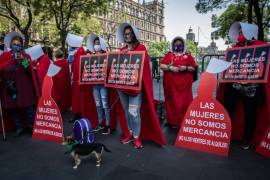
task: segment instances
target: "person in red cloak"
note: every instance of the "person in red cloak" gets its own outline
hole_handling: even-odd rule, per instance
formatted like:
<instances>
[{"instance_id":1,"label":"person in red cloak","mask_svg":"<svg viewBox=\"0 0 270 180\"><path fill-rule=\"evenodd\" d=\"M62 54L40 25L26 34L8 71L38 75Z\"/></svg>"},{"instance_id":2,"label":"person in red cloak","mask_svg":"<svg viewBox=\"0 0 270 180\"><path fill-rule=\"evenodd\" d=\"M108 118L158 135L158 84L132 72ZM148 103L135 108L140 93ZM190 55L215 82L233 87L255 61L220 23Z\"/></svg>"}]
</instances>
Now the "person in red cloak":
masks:
<instances>
[{"instance_id":1,"label":"person in red cloak","mask_svg":"<svg viewBox=\"0 0 270 180\"><path fill-rule=\"evenodd\" d=\"M68 43L69 50L68 61L71 65L71 90L72 94L71 105L71 109L74 114L74 115L73 119L69 122L73 122L76 120L80 119L82 116L82 108L83 106L84 108L82 95L84 91L82 87L80 86L79 81L79 77L80 77L79 73L80 58L81 56L86 54L86 53L83 47L82 48L83 37L69 33L68 34L66 40L67 45Z\"/></svg>"},{"instance_id":2,"label":"person in red cloak","mask_svg":"<svg viewBox=\"0 0 270 180\"><path fill-rule=\"evenodd\" d=\"M40 95L37 88L36 79L34 72L33 65L30 56L24 52L23 45L23 36L16 32L12 32L6 35L5 42L6 47L11 50L3 53L0 57L0 62L1 84L0 90L1 96L1 101L3 109L8 112L16 127L16 136L20 136L26 130L31 133L32 131L34 121L36 104ZM27 127L25 128L22 122L25 118L27 121ZM26 118L21 117L23 111L25 112Z\"/></svg>"},{"instance_id":3,"label":"person in red cloak","mask_svg":"<svg viewBox=\"0 0 270 180\"><path fill-rule=\"evenodd\" d=\"M91 87L92 93L91 99L94 98L95 106L98 119L98 126L93 130L96 132L102 130L102 134L106 135L110 134L111 131L110 126L110 108L109 97L110 93L109 88L105 87L104 84L96 84L92 85L88 85ZM94 34L91 34L88 39L87 42L87 47L89 51L92 54L106 54L106 44L104 39ZM97 61L96 59L94 63L92 66L92 78L98 78L98 74L99 69L97 65ZM102 125L104 118L105 115L105 126ZM95 68L93 68L93 65L95 65Z\"/></svg>"},{"instance_id":4,"label":"person in red cloak","mask_svg":"<svg viewBox=\"0 0 270 180\"><path fill-rule=\"evenodd\" d=\"M66 41L69 46L70 51L69 56L69 63L73 64L72 65L71 67L72 79L71 87L72 91L72 103L71 105L74 116L72 120L70 121L73 122L81 118L85 118L89 119L93 128L97 126L96 122L97 116L96 111L91 110L95 108L95 103L91 96L92 94L92 90L90 86L84 85L80 85L80 67L79 69L80 63L80 57L87 54L82 46L83 37L82 37L75 35L69 33L67 37Z\"/></svg>"},{"instance_id":5,"label":"person in red cloak","mask_svg":"<svg viewBox=\"0 0 270 180\"><path fill-rule=\"evenodd\" d=\"M32 63L34 67L35 72L37 77L37 82L40 94L41 94L41 91L43 83L44 78L46 75L50 64L50 60L47 54L44 54L42 47L39 45L37 45L30 48L26 49L26 52L30 55L33 62Z\"/></svg>"},{"instance_id":6,"label":"person in red cloak","mask_svg":"<svg viewBox=\"0 0 270 180\"><path fill-rule=\"evenodd\" d=\"M266 84L236 83L223 83L219 85L217 93L217 98L224 106L228 112L232 121L232 139L238 140L242 140L241 148L245 150L250 148L252 145L256 145L259 143L262 136L268 126L269 122L269 115L270 111L269 107L270 100L270 96L268 92L270 91L270 87L269 74L268 75L268 80ZM266 43L255 39L258 33L258 28L256 25L237 22L230 27L229 34L230 40L234 42L233 47L244 47L254 45L260 45Z\"/></svg>"},{"instance_id":7,"label":"person in red cloak","mask_svg":"<svg viewBox=\"0 0 270 180\"><path fill-rule=\"evenodd\" d=\"M81 56L86 54L84 49L82 48L84 47L78 47L80 48L76 49L74 56L74 60L72 64L72 87L72 111L74 114L74 119L72 120L76 120L81 118L82 108L82 90L83 92L82 88L79 83L79 66L80 58Z\"/></svg>"},{"instance_id":8,"label":"person in red cloak","mask_svg":"<svg viewBox=\"0 0 270 180\"><path fill-rule=\"evenodd\" d=\"M103 129L102 133L104 134L108 134L112 131L116 129L117 123L117 119L121 117L119 111L118 105L119 103L119 99L118 94L116 90L112 89L109 90L109 109L106 114L106 111L105 114L105 124L104 121L103 115L101 116L97 111L97 109L94 96L93 95L93 86L89 85L82 85L80 86L84 89L82 95L82 117L89 119L91 122L92 127L97 131ZM93 54L91 53L95 51L94 45L94 41L97 36L90 35L87 41L87 50L88 54ZM100 43L100 46L103 50L103 54L106 50L106 46L105 41ZM106 128L102 128L104 124ZM106 120L109 119L109 121Z\"/></svg>"},{"instance_id":9,"label":"person in red cloak","mask_svg":"<svg viewBox=\"0 0 270 180\"><path fill-rule=\"evenodd\" d=\"M69 110L71 106L71 82L69 68L68 60L64 59L64 54L62 50L61 49L57 49L55 52L55 55L54 64L60 67L61 68L60 72L53 76L54 90L56 98L56 102L61 112L64 112Z\"/></svg>"},{"instance_id":10,"label":"person in red cloak","mask_svg":"<svg viewBox=\"0 0 270 180\"><path fill-rule=\"evenodd\" d=\"M175 37L172 42L172 52L167 53L161 62L161 68L164 72L163 83L165 100L165 104L167 120L168 125L172 126L172 127L176 126L180 126L183 118L189 105L193 99L192 93L193 73L196 67L195 59L189 54L191 53L186 53L185 40L181 37Z\"/></svg>"},{"instance_id":11,"label":"person in red cloak","mask_svg":"<svg viewBox=\"0 0 270 180\"><path fill-rule=\"evenodd\" d=\"M116 33L116 37L120 43L124 43L128 44L119 50L124 53L128 51L145 51L145 57L143 73L142 86L142 90L138 91L130 90L118 89L118 93L120 98L123 109L125 115L126 121L120 118L120 122L122 129L123 136L120 141L124 144L126 144L133 141L134 147L138 149L142 148L142 143L141 139L151 140L158 144L163 145L165 144L165 140L163 136L161 128L154 108L153 91L149 59L145 46L138 41L139 37L139 31L134 27L127 23L122 23L119 27Z\"/></svg>"},{"instance_id":12,"label":"person in red cloak","mask_svg":"<svg viewBox=\"0 0 270 180\"><path fill-rule=\"evenodd\" d=\"M49 55L44 54L44 55L40 57L40 58L35 61L33 61L33 64L35 69L37 73L38 78L40 86L40 90L41 90L44 78L45 77L48 70L50 64L50 60L48 56Z\"/></svg>"}]
</instances>

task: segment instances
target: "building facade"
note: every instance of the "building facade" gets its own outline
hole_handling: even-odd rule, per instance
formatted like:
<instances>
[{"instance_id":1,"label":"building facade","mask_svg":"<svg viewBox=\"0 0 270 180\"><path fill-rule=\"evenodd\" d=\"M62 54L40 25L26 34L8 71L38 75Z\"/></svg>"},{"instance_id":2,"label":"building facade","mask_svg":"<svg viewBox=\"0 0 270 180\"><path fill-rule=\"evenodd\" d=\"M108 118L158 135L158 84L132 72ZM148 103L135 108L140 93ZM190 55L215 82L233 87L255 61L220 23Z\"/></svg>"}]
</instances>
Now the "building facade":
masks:
<instances>
[{"instance_id":1,"label":"building facade","mask_svg":"<svg viewBox=\"0 0 270 180\"><path fill-rule=\"evenodd\" d=\"M186 35L186 40L188 40L194 42L195 42L195 33L194 33L192 28L190 27L187 34Z\"/></svg>"},{"instance_id":2,"label":"building facade","mask_svg":"<svg viewBox=\"0 0 270 180\"><path fill-rule=\"evenodd\" d=\"M116 39L115 32L119 24L124 22L128 22L137 27L140 31L140 42L144 44L148 48L151 42L159 42L165 40L164 29L164 2L160 0L152 0L147 2L138 0L137 1L131 0L116 0L110 4L110 8L108 13L104 14L100 12L94 15L101 24L103 28L103 38L108 42L111 49L117 49L122 46Z\"/></svg>"}]
</instances>

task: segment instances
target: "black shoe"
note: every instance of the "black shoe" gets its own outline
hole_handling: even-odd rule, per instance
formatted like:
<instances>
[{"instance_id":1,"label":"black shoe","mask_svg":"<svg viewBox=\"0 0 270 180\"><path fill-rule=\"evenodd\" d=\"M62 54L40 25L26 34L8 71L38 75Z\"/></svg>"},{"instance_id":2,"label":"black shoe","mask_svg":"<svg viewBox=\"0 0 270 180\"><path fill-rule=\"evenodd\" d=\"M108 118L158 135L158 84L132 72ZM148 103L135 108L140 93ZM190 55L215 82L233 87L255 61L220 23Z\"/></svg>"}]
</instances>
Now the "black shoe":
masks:
<instances>
[{"instance_id":1,"label":"black shoe","mask_svg":"<svg viewBox=\"0 0 270 180\"><path fill-rule=\"evenodd\" d=\"M27 127L25 130L26 133L32 135L33 129L33 127Z\"/></svg>"},{"instance_id":2,"label":"black shoe","mask_svg":"<svg viewBox=\"0 0 270 180\"><path fill-rule=\"evenodd\" d=\"M14 133L14 137L19 137L23 134L24 130L22 129L17 129L15 135Z\"/></svg>"},{"instance_id":3,"label":"black shoe","mask_svg":"<svg viewBox=\"0 0 270 180\"><path fill-rule=\"evenodd\" d=\"M103 135L107 135L111 133L110 127L108 126L107 126L103 129L102 133Z\"/></svg>"},{"instance_id":4,"label":"black shoe","mask_svg":"<svg viewBox=\"0 0 270 180\"><path fill-rule=\"evenodd\" d=\"M167 123L165 123L164 126L167 127L171 127L171 124Z\"/></svg>"},{"instance_id":5,"label":"black shoe","mask_svg":"<svg viewBox=\"0 0 270 180\"><path fill-rule=\"evenodd\" d=\"M99 125L92 131L97 132L101 130L105 128L104 127L100 125Z\"/></svg>"},{"instance_id":6,"label":"black shoe","mask_svg":"<svg viewBox=\"0 0 270 180\"><path fill-rule=\"evenodd\" d=\"M252 145L251 143L246 141L247 142L243 142L241 146L241 149L246 150L250 149Z\"/></svg>"}]
</instances>

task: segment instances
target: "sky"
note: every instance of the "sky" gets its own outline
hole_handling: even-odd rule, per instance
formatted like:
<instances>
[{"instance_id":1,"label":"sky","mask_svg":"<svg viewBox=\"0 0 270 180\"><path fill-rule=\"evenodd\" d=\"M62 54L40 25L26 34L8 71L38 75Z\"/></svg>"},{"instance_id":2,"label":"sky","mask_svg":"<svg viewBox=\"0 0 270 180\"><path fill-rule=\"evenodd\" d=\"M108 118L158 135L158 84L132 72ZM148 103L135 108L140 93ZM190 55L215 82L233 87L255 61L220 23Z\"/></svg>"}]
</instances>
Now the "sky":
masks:
<instances>
[{"instance_id":1,"label":"sky","mask_svg":"<svg viewBox=\"0 0 270 180\"><path fill-rule=\"evenodd\" d=\"M213 13L219 15L225 10L219 10L215 11L205 14L200 14L195 10L195 5L198 0L164 0L165 6L164 12L165 20L164 25L165 23L165 34L166 38L170 41L176 36L181 36L185 38L188 31L189 27L191 27L195 33L195 40L198 41L198 26L200 30L199 33L199 46L206 47L210 44L211 40L211 32L215 31L211 26L211 17ZM217 45L219 50L222 50L226 49L224 40L220 39L220 40L215 41Z\"/></svg>"}]
</instances>

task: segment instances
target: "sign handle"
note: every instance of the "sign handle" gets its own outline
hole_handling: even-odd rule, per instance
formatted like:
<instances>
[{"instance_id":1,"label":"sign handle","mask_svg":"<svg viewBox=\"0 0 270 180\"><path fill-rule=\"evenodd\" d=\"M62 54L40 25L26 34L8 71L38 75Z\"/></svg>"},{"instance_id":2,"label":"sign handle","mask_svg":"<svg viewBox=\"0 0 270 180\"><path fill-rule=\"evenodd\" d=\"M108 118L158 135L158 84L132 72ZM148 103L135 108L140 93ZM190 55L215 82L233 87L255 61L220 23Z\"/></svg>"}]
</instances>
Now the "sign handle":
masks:
<instances>
[{"instance_id":1,"label":"sign handle","mask_svg":"<svg viewBox=\"0 0 270 180\"><path fill-rule=\"evenodd\" d=\"M6 137L5 128L3 114L2 110L1 99L0 100L0 109L1 123L2 127L3 141L6 141Z\"/></svg>"}]
</instances>

